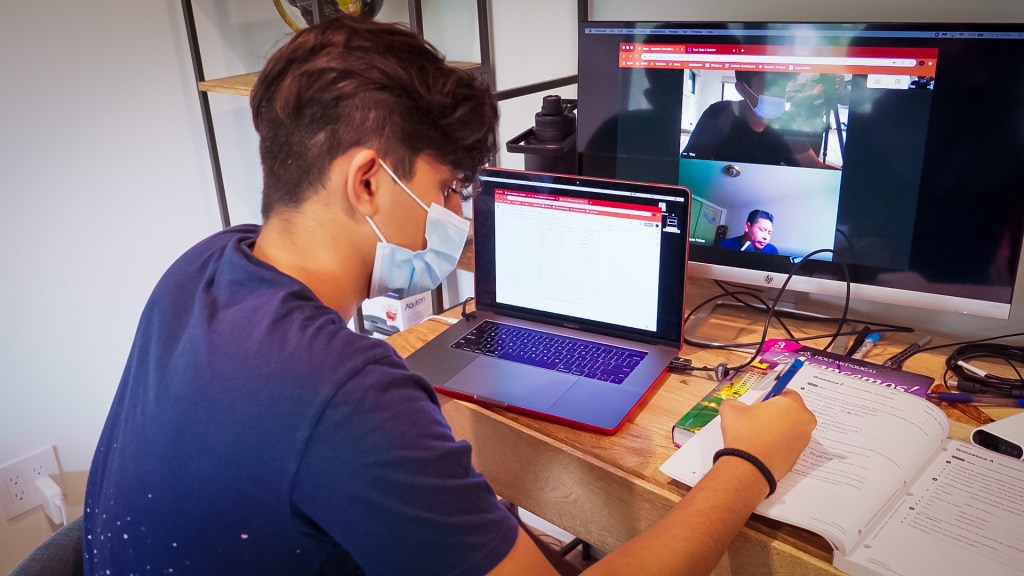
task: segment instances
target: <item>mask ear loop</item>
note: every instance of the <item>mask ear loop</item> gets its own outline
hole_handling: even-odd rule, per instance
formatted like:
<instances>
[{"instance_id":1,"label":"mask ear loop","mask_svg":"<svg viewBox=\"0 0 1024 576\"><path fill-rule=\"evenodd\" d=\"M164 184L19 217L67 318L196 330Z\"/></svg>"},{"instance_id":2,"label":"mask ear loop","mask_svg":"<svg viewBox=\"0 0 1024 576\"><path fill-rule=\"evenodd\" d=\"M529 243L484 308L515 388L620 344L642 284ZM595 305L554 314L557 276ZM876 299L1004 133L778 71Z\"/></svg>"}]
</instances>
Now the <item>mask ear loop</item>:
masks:
<instances>
[{"instance_id":1,"label":"mask ear loop","mask_svg":"<svg viewBox=\"0 0 1024 576\"><path fill-rule=\"evenodd\" d=\"M378 160L381 166L397 184L419 204L425 211L429 212L429 208L422 202L392 170L384 161L378 158Z\"/></svg>"},{"instance_id":2,"label":"mask ear loop","mask_svg":"<svg viewBox=\"0 0 1024 576\"><path fill-rule=\"evenodd\" d=\"M752 89L745 82L737 81L734 85L734 89L739 93L745 103L753 110L760 101L760 96L754 93ZM745 90L751 95L755 96L757 99L757 103L751 104L746 94L740 91L736 86L742 84Z\"/></svg>"},{"instance_id":3,"label":"mask ear loop","mask_svg":"<svg viewBox=\"0 0 1024 576\"><path fill-rule=\"evenodd\" d=\"M387 244L388 243L381 233L378 228L369 216L365 216L367 221L382 243Z\"/></svg>"}]
</instances>

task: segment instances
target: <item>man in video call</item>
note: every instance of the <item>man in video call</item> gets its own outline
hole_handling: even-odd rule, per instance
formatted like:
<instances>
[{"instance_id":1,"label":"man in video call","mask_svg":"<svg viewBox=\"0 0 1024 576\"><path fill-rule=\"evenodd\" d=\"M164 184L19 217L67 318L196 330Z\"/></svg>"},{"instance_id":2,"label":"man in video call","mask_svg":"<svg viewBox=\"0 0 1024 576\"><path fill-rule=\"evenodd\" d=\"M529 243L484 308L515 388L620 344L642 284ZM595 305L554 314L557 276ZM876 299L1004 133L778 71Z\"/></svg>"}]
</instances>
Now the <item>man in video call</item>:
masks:
<instances>
[{"instance_id":1,"label":"man in video call","mask_svg":"<svg viewBox=\"0 0 1024 576\"><path fill-rule=\"evenodd\" d=\"M793 78L793 74L735 71L735 89L743 97L742 101L722 101L714 103L704 111L695 126L687 143L682 152L682 156L700 159L774 165L801 166L789 144L770 122L786 112L786 87Z\"/></svg>"},{"instance_id":2,"label":"man in video call","mask_svg":"<svg viewBox=\"0 0 1024 576\"><path fill-rule=\"evenodd\" d=\"M746 221L743 234L738 236L722 240L718 243L719 247L735 250L757 252L767 254L779 254L778 249L773 245L769 243L773 230L774 218L771 213L757 209L750 212Z\"/></svg>"}]
</instances>

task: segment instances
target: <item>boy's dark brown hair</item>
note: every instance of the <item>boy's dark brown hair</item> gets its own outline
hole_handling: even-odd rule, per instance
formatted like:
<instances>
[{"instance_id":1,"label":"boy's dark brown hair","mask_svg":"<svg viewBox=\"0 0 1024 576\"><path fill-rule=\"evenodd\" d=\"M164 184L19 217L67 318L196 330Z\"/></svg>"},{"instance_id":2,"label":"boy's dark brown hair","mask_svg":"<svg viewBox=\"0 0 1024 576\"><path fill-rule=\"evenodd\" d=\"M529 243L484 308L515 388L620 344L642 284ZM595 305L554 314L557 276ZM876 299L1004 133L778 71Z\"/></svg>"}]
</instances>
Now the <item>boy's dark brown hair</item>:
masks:
<instances>
[{"instance_id":1,"label":"boy's dark brown hair","mask_svg":"<svg viewBox=\"0 0 1024 576\"><path fill-rule=\"evenodd\" d=\"M496 150L495 132L498 115L497 103L487 83L470 73L447 65L439 52L406 27L340 15L299 32L271 56L254 87L250 100L263 169L263 218L268 218L276 209L297 206L324 180L332 160L356 146L375 148L403 180L412 176L416 158L425 153L463 174L463 182L468 185Z\"/></svg>"}]
</instances>

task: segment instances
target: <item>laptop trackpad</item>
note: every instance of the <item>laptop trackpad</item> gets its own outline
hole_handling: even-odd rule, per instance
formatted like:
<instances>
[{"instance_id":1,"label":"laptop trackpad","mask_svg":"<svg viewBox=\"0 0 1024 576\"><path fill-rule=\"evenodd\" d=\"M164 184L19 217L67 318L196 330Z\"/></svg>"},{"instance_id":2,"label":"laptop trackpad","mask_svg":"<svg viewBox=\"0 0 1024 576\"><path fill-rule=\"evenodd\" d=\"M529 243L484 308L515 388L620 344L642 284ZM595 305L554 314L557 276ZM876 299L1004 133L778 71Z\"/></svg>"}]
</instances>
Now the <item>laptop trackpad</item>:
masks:
<instances>
[{"instance_id":1,"label":"laptop trackpad","mask_svg":"<svg viewBox=\"0 0 1024 576\"><path fill-rule=\"evenodd\" d=\"M579 377L488 357L482 357L472 363L447 382L444 387L481 397L482 401L491 400L533 410L544 410L550 407Z\"/></svg>"}]
</instances>

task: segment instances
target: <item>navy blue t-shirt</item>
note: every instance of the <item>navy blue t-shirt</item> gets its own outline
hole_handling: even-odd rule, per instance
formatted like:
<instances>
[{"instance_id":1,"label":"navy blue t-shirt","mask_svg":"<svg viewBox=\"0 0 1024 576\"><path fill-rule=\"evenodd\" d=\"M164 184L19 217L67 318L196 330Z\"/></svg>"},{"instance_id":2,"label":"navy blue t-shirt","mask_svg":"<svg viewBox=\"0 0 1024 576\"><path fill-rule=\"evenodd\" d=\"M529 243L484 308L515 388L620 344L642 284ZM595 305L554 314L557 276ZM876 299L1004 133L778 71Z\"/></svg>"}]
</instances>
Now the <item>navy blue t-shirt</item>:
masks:
<instances>
[{"instance_id":1,"label":"navy blue t-shirt","mask_svg":"<svg viewBox=\"0 0 1024 576\"><path fill-rule=\"evenodd\" d=\"M388 343L352 333L338 314L321 303L307 287L254 257L251 250L260 228L250 225L227 229L199 243L174 263L157 285L143 313L129 359L94 456L85 501L86 574L358 574L482 574L494 567L511 550L519 527L471 465L469 444L454 440L429 383L409 370Z\"/></svg>"}]
</instances>

